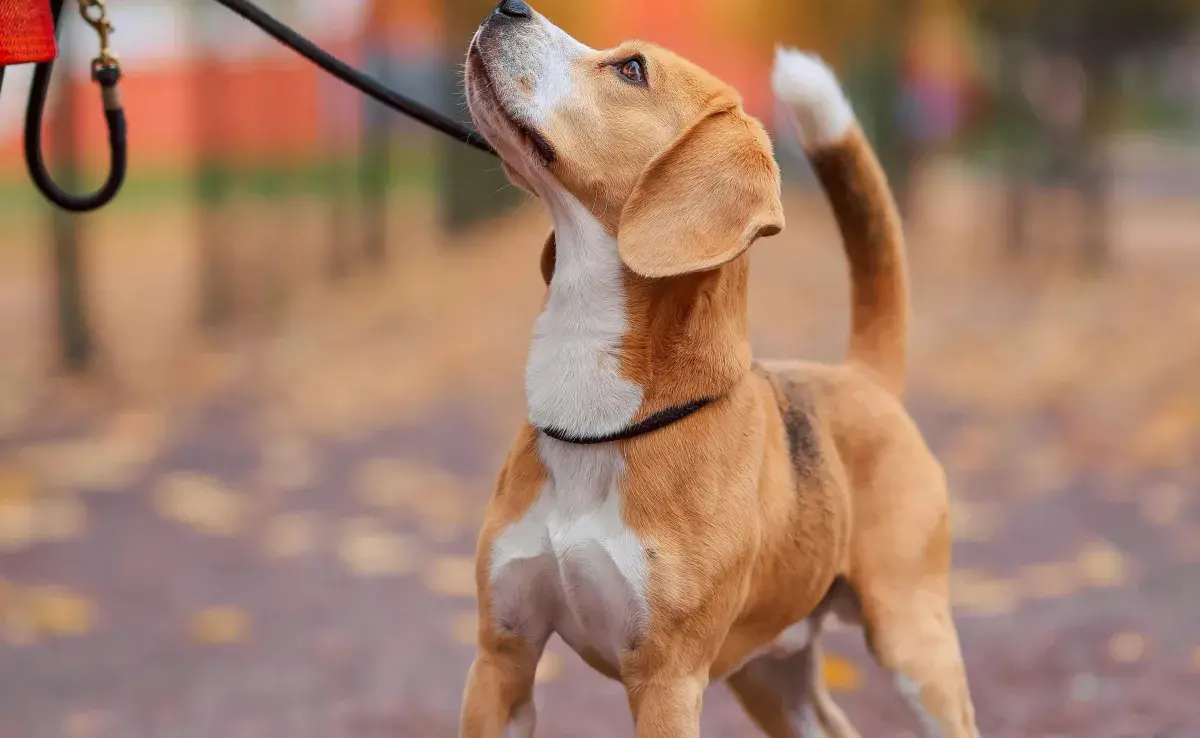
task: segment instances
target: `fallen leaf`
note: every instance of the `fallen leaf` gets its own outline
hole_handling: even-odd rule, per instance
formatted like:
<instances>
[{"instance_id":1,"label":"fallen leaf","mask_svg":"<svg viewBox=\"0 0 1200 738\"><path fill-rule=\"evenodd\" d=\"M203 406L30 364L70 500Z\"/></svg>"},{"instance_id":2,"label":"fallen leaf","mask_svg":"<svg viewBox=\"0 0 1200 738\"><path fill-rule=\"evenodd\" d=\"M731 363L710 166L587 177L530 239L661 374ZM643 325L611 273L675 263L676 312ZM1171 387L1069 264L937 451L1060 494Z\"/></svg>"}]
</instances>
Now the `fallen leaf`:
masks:
<instances>
[{"instance_id":1,"label":"fallen leaf","mask_svg":"<svg viewBox=\"0 0 1200 738\"><path fill-rule=\"evenodd\" d=\"M1153 489L1139 500L1139 511L1143 519L1152 525L1167 526L1177 522L1182 512L1185 500L1182 489L1178 485L1170 484L1164 484Z\"/></svg>"},{"instance_id":2,"label":"fallen leaf","mask_svg":"<svg viewBox=\"0 0 1200 738\"><path fill-rule=\"evenodd\" d=\"M22 456L34 469L36 474L45 484L59 491L120 491L129 488L138 471L153 457L154 449L139 441L117 437L113 438L95 438L55 442L27 448L22 451Z\"/></svg>"},{"instance_id":3,"label":"fallen leaf","mask_svg":"<svg viewBox=\"0 0 1200 738\"><path fill-rule=\"evenodd\" d=\"M1053 562L1027 566L1022 568L1019 576L1021 592L1026 598L1057 598L1072 594L1078 590L1078 570L1075 562Z\"/></svg>"},{"instance_id":4,"label":"fallen leaf","mask_svg":"<svg viewBox=\"0 0 1200 738\"><path fill-rule=\"evenodd\" d=\"M824 653L822 659L822 675L825 682L830 691L839 692L857 691L860 687L861 679L859 670L853 662L839 655L831 653Z\"/></svg>"},{"instance_id":5,"label":"fallen leaf","mask_svg":"<svg viewBox=\"0 0 1200 738\"><path fill-rule=\"evenodd\" d=\"M954 539L959 541L980 542L990 541L994 538L1003 518L1003 514L998 503L972 502L952 497L950 520Z\"/></svg>"},{"instance_id":6,"label":"fallen leaf","mask_svg":"<svg viewBox=\"0 0 1200 738\"><path fill-rule=\"evenodd\" d=\"M0 504L0 551L9 551L21 549L33 542L35 538L35 515L33 506L27 502Z\"/></svg>"},{"instance_id":7,"label":"fallen leaf","mask_svg":"<svg viewBox=\"0 0 1200 738\"><path fill-rule=\"evenodd\" d=\"M355 488L363 503L379 509L394 510L409 509L432 519L452 522L462 518L464 506L461 501L462 485L456 477L437 467L411 459L377 458L365 462L359 469L355 478Z\"/></svg>"},{"instance_id":8,"label":"fallen leaf","mask_svg":"<svg viewBox=\"0 0 1200 738\"><path fill-rule=\"evenodd\" d=\"M55 586L28 587L21 595L19 607L23 607L28 615L28 624L36 633L54 636L84 636L93 629L95 620L95 605L90 600L63 587Z\"/></svg>"},{"instance_id":9,"label":"fallen leaf","mask_svg":"<svg viewBox=\"0 0 1200 738\"><path fill-rule=\"evenodd\" d=\"M1109 642L1109 652L1112 659L1118 663L1129 664L1138 662L1143 658L1145 651L1145 639L1140 633L1132 632L1116 634Z\"/></svg>"},{"instance_id":10,"label":"fallen leaf","mask_svg":"<svg viewBox=\"0 0 1200 738\"><path fill-rule=\"evenodd\" d=\"M967 572L959 570L952 573L950 588L952 605L978 615L998 615L1011 613L1016 609L1020 601L1020 591L1015 581L991 577L980 572Z\"/></svg>"},{"instance_id":11,"label":"fallen leaf","mask_svg":"<svg viewBox=\"0 0 1200 738\"><path fill-rule=\"evenodd\" d=\"M451 620L451 630L455 643L465 646L476 646L478 639L478 616L476 612L457 613Z\"/></svg>"},{"instance_id":12,"label":"fallen leaf","mask_svg":"<svg viewBox=\"0 0 1200 738\"><path fill-rule=\"evenodd\" d=\"M555 652L549 651L545 651L538 663L535 673L535 683L542 684L552 681L558 677L561 672L562 664L561 659Z\"/></svg>"},{"instance_id":13,"label":"fallen leaf","mask_svg":"<svg viewBox=\"0 0 1200 738\"><path fill-rule=\"evenodd\" d=\"M40 501L33 506L33 520L34 536L35 540L58 542L74 539L80 535L84 527L86 519L86 507L78 499L71 497L60 497Z\"/></svg>"},{"instance_id":14,"label":"fallen leaf","mask_svg":"<svg viewBox=\"0 0 1200 738\"><path fill-rule=\"evenodd\" d=\"M376 576L403 574L413 571L417 559L414 548L407 538L387 531L370 519L359 518L346 521L339 545L339 555L344 565L353 573L359 576Z\"/></svg>"},{"instance_id":15,"label":"fallen leaf","mask_svg":"<svg viewBox=\"0 0 1200 738\"><path fill-rule=\"evenodd\" d=\"M156 487L153 494L155 507L163 517L189 526L205 534L224 537L234 536L242 529L247 512L247 504L242 496L224 488L220 481L207 475L185 472L177 472L165 476Z\"/></svg>"},{"instance_id":16,"label":"fallen leaf","mask_svg":"<svg viewBox=\"0 0 1200 738\"><path fill-rule=\"evenodd\" d=\"M458 597L476 597L475 562L471 557L447 557L437 558L426 572L425 581L427 587L432 591L440 595Z\"/></svg>"},{"instance_id":17,"label":"fallen leaf","mask_svg":"<svg viewBox=\"0 0 1200 738\"><path fill-rule=\"evenodd\" d=\"M1083 580L1087 585L1095 587L1119 587L1128 580L1128 563L1124 554L1107 541L1095 540L1084 545L1078 553L1076 562Z\"/></svg>"},{"instance_id":18,"label":"fallen leaf","mask_svg":"<svg viewBox=\"0 0 1200 738\"><path fill-rule=\"evenodd\" d=\"M34 484L33 476L27 469L15 467L0 467L0 508L6 505L26 503L31 500Z\"/></svg>"},{"instance_id":19,"label":"fallen leaf","mask_svg":"<svg viewBox=\"0 0 1200 738\"><path fill-rule=\"evenodd\" d=\"M189 629L193 639L200 643L208 645L221 645L241 643L249 639L250 632L250 618L240 607L229 605L208 607L194 614Z\"/></svg>"},{"instance_id":20,"label":"fallen leaf","mask_svg":"<svg viewBox=\"0 0 1200 738\"><path fill-rule=\"evenodd\" d=\"M316 513L310 512L291 512L278 515L268 521L263 529L263 547L268 556L279 558L291 558L311 552L316 546L319 533L320 521Z\"/></svg>"}]
</instances>

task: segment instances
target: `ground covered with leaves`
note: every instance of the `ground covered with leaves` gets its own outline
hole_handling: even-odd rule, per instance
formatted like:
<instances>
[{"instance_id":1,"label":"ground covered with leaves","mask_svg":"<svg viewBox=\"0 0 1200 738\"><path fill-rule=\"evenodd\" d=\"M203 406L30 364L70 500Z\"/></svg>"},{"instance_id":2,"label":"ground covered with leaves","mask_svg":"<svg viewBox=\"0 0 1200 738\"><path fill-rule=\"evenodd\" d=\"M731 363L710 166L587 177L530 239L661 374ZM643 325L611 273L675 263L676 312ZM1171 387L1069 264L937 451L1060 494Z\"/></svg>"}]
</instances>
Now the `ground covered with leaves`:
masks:
<instances>
[{"instance_id":1,"label":"ground covered with leaves","mask_svg":"<svg viewBox=\"0 0 1200 738\"><path fill-rule=\"evenodd\" d=\"M103 359L94 378L84 381L48 377L47 296L32 224L0 258L1 341L10 348L0 360L0 730L2 738L452 736L475 623L471 554L481 510L523 407L521 373L530 327L543 295L535 261L547 226L536 205L462 237L437 238L428 204L404 202L393 208L391 265L331 286L320 283L319 211L302 204L235 212L248 317L214 336L195 335L195 238L184 212L101 216L88 225L89 305ZM1193 247L1200 226L1184 203L1140 202L1122 209L1115 267L1101 277L1080 277L1059 257L1053 192L1039 199L1046 225L1026 264L1002 261L990 199L951 175L912 227L914 318L909 406L948 471L954 495L955 605L981 726L987 736L1187 737L1200 735L1200 340L1200 258ZM820 199L796 191L788 197L788 231L755 247L751 310L759 355L836 359L845 343L847 287L833 223ZM632 734L623 693L554 640L538 670L541 735L586 737ZM864 736L913 735L915 726L853 631L832 633L826 676ZM705 697L704 736L752 735L752 728L722 686ZM286 285L279 301L255 302L267 283Z\"/></svg>"}]
</instances>

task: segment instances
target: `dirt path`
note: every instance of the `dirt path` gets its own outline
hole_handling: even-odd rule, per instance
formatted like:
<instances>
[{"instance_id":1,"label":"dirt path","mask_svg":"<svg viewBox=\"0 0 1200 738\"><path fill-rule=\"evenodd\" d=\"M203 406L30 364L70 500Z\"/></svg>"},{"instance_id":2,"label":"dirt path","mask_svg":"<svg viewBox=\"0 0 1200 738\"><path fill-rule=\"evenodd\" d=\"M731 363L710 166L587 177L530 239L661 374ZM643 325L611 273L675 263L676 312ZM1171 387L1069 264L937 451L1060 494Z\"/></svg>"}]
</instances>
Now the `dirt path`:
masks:
<instances>
[{"instance_id":1,"label":"dirt path","mask_svg":"<svg viewBox=\"0 0 1200 738\"><path fill-rule=\"evenodd\" d=\"M452 737L473 628L471 553L480 510L521 407L520 376L524 340L540 297L533 259L545 223L525 212L509 230L475 234L487 248L407 252L394 274L353 285L340 294L303 298L267 335L225 351L188 354L156 394L133 406L37 393L0 451L0 738ZM1131 271L1102 283L962 271L948 246L915 256L916 314L912 410L949 471L955 492L956 607L982 728L988 737L1191 738L1200 735L1200 433L1199 349L1180 337L1200 334L1194 272ZM755 342L762 353L835 357L843 341L845 287L827 223L761 249L755 268ZM585 737L631 734L623 693L554 641L539 675L540 735ZM853 633L833 633L827 674L864 736L912 735L912 723ZM728 693L716 685L705 699L704 736L754 735ZM825 217L799 203L788 212L792 224Z\"/></svg>"}]
</instances>

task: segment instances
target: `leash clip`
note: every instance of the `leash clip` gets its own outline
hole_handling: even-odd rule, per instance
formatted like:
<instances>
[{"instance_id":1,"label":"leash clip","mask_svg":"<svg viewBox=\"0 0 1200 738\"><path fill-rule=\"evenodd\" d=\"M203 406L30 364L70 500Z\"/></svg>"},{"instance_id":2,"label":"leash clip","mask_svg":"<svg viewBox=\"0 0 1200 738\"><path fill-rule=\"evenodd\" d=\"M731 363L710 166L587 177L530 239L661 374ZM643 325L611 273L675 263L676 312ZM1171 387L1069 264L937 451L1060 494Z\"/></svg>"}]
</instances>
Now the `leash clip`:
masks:
<instances>
[{"instance_id":1,"label":"leash clip","mask_svg":"<svg viewBox=\"0 0 1200 738\"><path fill-rule=\"evenodd\" d=\"M92 78L106 87L114 84L121 74L118 58L111 50L109 40L115 29L108 17L106 0L78 0L81 16L95 31L99 38L100 50L98 56L91 61Z\"/></svg>"}]
</instances>

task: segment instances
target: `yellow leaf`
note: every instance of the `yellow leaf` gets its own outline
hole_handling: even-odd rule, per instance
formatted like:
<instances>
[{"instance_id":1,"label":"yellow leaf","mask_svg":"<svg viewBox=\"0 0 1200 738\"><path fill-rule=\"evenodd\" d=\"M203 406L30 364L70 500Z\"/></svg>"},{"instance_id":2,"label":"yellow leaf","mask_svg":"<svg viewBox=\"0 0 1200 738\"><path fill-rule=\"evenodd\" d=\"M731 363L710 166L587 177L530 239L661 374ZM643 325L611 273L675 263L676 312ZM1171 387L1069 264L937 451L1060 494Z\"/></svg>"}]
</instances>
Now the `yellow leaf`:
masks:
<instances>
[{"instance_id":1,"label":"yellow leaf","mask_svg":"<svg viewBox=\"0 0 1200 738\"><path fill-rule=\"evenodd\" d=\"M1160 526L1169 526L1178 520L1185 502L1183 491L1178 485L1164 484L1154 489L1150 493L1139 499L1139 510L1143 519L1152 524Z\"/></svg>"},{"instance_id":2,"label":"yellow leaf","mask_svg":"<svg viewBox=\"0 0 1200 738\"><path fill-rule=\"evenodd\" d=\"M461 484L457 478L440 468L416 460L379 458L365 462L356 473L355 486L359 497L365 504L382 509L411 509L437 520L457 520L462 516Z\"/></svg>"},{"instance_id":3,"label":"yellow leaf","mask_svg":"<svg viewBox=\"0 0 1200 738\"><path fill-rule=\"evenodd\" d=\"M7 504L0 504L0 551L21 549L30 544L35 538L35 526L36 520L33 506L27 502L16 502Z\"/></svg>"},{"instance_id":4,"label":"yellow leaf","mask_svg":"<svg viewBox=\"0 0 1200 738\"><path fill-rule=\"evenodd\" d=\"M474 597L476 593L475 570L475 561L469 557L439 557L426 573L425 581L427 586L431 591L445 596L466 597Z\"/></svg>"},{"instance_id":5,"label":"yellow leaf","mask_svg":"<svg viewBox=\"0 0 1200 738\"><path fill-rule=\"evenodd\" d=\"M339 548L339 555L344 565L353 573L359 576L376 576L402 574L412 571L415 566L416 555L414 548L408 539L385 530L370 518L358 518L345 521Z\"/></svg>"},{"instance_id":6,"label":"yellow leaf","mask_svg":"<svg viewBox=\"0 0 1200 738\"><path fill-rule=\"evenodd\" d=\"M34 507L34 535L40 541L65 541L78 537L83 530L86 518L86 508L78 499L65 497L39 501Z\"/></svg>"},{"instance_id":7,"label":"yellow leaf","mask_svg":"<svg viewBox=\"0 0 1200 738\"><path fill-rule=\"evenodd\" d=\"M279 515L267 522L263 532L263 544L265 552L270 556L278 558L287 558L299 556L312 551L315 547L319 529L319 520L315 513L303 512L292 512Z\"/></svg>"},{"instance_id":8,"label":"yellow leaf","mask_svg":"<svg viewBox=\"0 0 1200 738\"><path fill-rule=\"evenodd\" d=\"M1003 514L999 506L995 503L973 502L953 498L950 517L954 539L960 541L983 542L993 539L1001 523Z\"/></svg>"},{"instance_id":9,"label":"yellow leaf","mask_svg":"<svg viewBox=\"0 0 1200 738\"><path fill-rule=\"evenodd\" d=\"M160 515L166 518L192 527L205 534L226 537L236 535L242 528L247 512L247 504L241 495L225 489L219 480L205 475L185 472L178 472L165 476L154 489L154 504Z\"/></svg>"},{"instance_id":10,"label":"yellow leaf","mask_svg":"<svg viewBox=\"0 0 1200 738\"><path fill-rule=\"evenodd\" d=\"M31 499L33 487L33 480L31 474L26 469L10 467L0 467L0 507L11 504L27 503Z\"/></svg>"},{"instance_id":11,"label":"yellow leaf","mask_svg":"<svg viewBox=\"0 0 1200 738\"><path fill-rule=\"evenodd\" d=\"M1114 636L1109 643L1110 655L1115 662L1128 664L1138 662L1143 658L1145 651L1145 639L1141 634L1134 632L1125 632Z\"/></svg>"},{"instance_id":12,"label":"yellow leaf","mask_svg":"<svg viewBox=\"0 0 1200 738\"><path fill-rule=\"evenodd\" d=\"M861 680L859 669L850 661L834 653L825 653L822 660L822 675L826 684L831 691L839 692L854 691L859 689Z\"/></svg>"},{"instance_id":13,"label":"yellow leaf","mask_svg":"<svg viewBox=\"0 0 1200 738\"><path fill-rule=\"evenodd\" d=\"M1033 598L1052 598L1063 597L1074 593L1079 588L1077 566L1072 562L1053 562L1022 567L1020 581L1022 595Z\"/></svg>"},{"instance_id":14,"label":"yellow leaf","mask_svg":"<svg viewBox=\"0 0 1200 738\"><path fill-rule=\"evenodd\" d=\"M535 673L535 682L540 684L549 682L557 678L561 671L561 658L555 653L551 651L545 651L537 665Z\"/></svg>"},{"instance_id":15,"label":"yellow leaf","mask_svg":"<svg viewBox=\"0 0 1200 738\"><path fill-rule=\"evenodd\" d=\"M474 612L456 613L451 622L451 628L454 641L460 645L472 646L476 645L478 638L478 615Z\"/></svg>"},{"instance_id":16,"label":"yellow leaf","mask_svg":"<svg viewBox=\"0 0 1200 738\"><path fill-rule=\"evenodd\" d=\"M1010 580L995 578L976 572L969 575L961 571L957 571L952 574L951 589L951 597L953 605L981 615L999 615L1014 612L1020 601L1020 593L1016 583Z\"/></svg>"},{"instance_id":17,"label":"yellow leaf","mask_svg":"<svg viewBox=\"0 0 1200 738\"><path fill-rule=\"evenodd\" d=\"M1125 583L1128 578L1128 565L1124 554L1107 541L1095 540L1084 545L1078 554L1076 561L1085 584L1097 587L1118 587Z\"/></svg>"},{"instance_id":18,"label":"yellow leaf","mask_svg":"<svg viewBox=\"0 0 1200 738\"><path fill-rule=\"evenodd\" d=\"M203 644L214 645L234 644L244 642L249 638L250 628L250 618L243 610L235 606L225 605L209 607L198 612L193 616L191 624L191 634L196 641Z\"/></svg>"},{"instance_id":19,"label":"yellow leaf","mask_svg":"<svg viewBox=\"0 0 1200 738\"><path fill-rule=\"evenodd\" d=\"M138 470L149 460L153 450L138 443L119 438L112 439L92 438L91 439L62 441L26 448L21 456L34 467L39 479L55 490L100 491L116 491L127 489Z\"/></svg>"},{"instance_id":20,"label":"yellow leaf","mask_svg":"<svg viewBox=\"0 0 1200 738\"><path fill-rule=\"evenodd\" d=\"M62 587L54 586L30 587L21 596L29 618L29 623L35 632L56 636L81 636L91 632L94 626L95 616L95 605L89 600Z\"/></svg>"}]
</instances>

